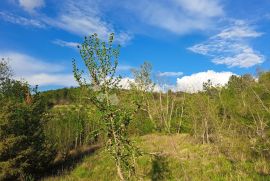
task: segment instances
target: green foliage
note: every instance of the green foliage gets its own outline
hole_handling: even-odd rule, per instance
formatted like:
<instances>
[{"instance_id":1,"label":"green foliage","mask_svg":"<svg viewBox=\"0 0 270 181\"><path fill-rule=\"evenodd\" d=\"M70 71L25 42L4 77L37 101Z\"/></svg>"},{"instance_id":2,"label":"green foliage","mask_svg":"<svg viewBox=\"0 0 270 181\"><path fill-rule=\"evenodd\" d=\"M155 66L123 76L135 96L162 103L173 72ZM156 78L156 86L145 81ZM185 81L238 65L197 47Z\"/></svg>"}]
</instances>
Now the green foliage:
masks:
<instances>
[{"instance_id":1,"label":"green foliage","mask_svg":"<svg viewBox=\"0 0 270 181\"><path fill-rule=\"evenodd\" d=\"M46 135L50 142L55 145L57 152L64 158L67 156L69 151L85 145L88 145L97 141L97 137L95 136L95 132L98 128L99 115L97 114L95 109L91 109L91 107L87 107L80 105L67 105L65 106L56 106L47 113L46 119L48 120L46 124Z\"/></svg>"},{"instance_id":2,"label":"green foliage","mask_svg":"<svg viewBox=\"0 0 270 181\"><path fill-rule=\"evenodd\" d=\"M116 69L118 64L119 50L119 46L114 48L113 43L114 34L110 35L108 43L100 41L96 33L94 35L85 38L85 40L81 46L80 53L90 77L90 84L84 77L83 71L80 71L75 62L73 62L74 77L82 88L86 88L92 93L88 96L91 103L97 107L101 114L101 118L99 130L99 134L103 134L105 136L106 146L107 150L115 161L117 172L119 179L124 180L128 179L133 172L134 174L134 159L137 151L129 139L128 134L128 127L132 117L132 112L119 104L119 100L116 94L119 89L119 85L120 77L116 77Z\"/></svg>"},{"instance_id":3,"label":"green foliage","mask_svg":"<svg viewBox=\"0 0 270 181\"><path fill-rule=\"evenodd\" d=\"M163 139L158 139L159 136L152 136L146 135L147 139L140 142L136 139L136 143L145 147L144 153L154 152L154 154L169 153L163 164L162 158L154 159L148 155L144 155L138 158L135 166L137 174L139 178L126 177L135 180L141 179L145 180L157 178L164 173L171 173L172 177L164 176L165 180L176 180L180 178L184 180L200 180L204 179L219 180L234 180L236 177L243 180L258 180L269 179L270 167L269 162L270 114L269 116L270 97L270 93L268 89L270 84L270 74L266 73L262 73L257 82L250 75L238 76L233 76L225 87L214 87L210 81L204 84L204 91L192 94L186 93L160 92L142 91L134 84L133 89L125 91L121 90L116 86L109 89L109 101L116 100L117 104L110 104L110 110L106 105L106 95L99 86L89 86L89 90L94 96L88 104L95 105L97 110L91 117L95 115L100 115L99 134L105 135L107 142L106 156L98 154L88 159L97 164L84 163L84 166L78 168L72 173L71 180L75 178L78 179L97 178L97 180L104 179L108 177L112 180L118 179L114 173L118 170L113 165L118 157L112 157L114 149L108 148L114 148L109 139L113 132L109 135L105 134L107 129L103 123L110 123L110 115L114 114L114 120L115 128L121 127L120 125L126 121L128 126L124 126L124 130L120 129L119 134L124 135L142 135L159 132L163 133L166 132L173 137L177 137L177 133L186 133L193 138L185 138L175 141L179 138ZM122 148L122 152L123 158L127 159L130 154L127 148ZM121 144L130 144L124 140L121 140ZM171 125L168 131L166 120ZM171 112L172 109L171 119L166 112ZM108 163L112 169L106 169ZM125 171L125 163L121 162ZM99 102L94 103L96 97ZM149 171L155 166L152 172ZM65 114L72 115L71 112ZM97 161L102 159L106 161ZM162 163L158 163L159 159ZM95 87L94 90L90 87Z\"/></svg>"},{"instance_id":4,"label":"green foliage","mask_svg":"<svg viewBox=\"0 0 270 181\"><path fill-rule=\"evenodd\" d=\"M171 171L169 167L169 162L167 157L165 156L167 155L158 154L153 156L155 157L154 158L152 162L151 179L153 181L161 181L170 179Z\"/></svg>"},{"instance_id":5,"label":"green foliage","mask_svg":"<svg viewBox=\"0 0 270 181\"><path fill-rule=\"evenodd\" d=\"M152 134L135 138L138 147L143 151L149 153L155 153L162 151L167 154L161 158L153 159L153 155L146 154L138 158L137 165L137 170L139 177L132 177L131 180L150 180L159 178L163 178L165 180L216 180L269 180L269 162L261 160L251 161L244 160L234 161L230 160L227 156L220 152L214 144L198 144L189 134L173 135ZM76 166L76 168L68 174L50 178L45 181L64 180L113 180L119 180L115 172L114 162L105 150L100 150L93 155L86 157L82 163Z\"/></svg>"},{"instance_id":6,"label":"green foliage","mask_svg":"<svg viewBox=\"0 0 270 181\"><path fill-rule=\"evenodd\" d=\"M218 110L217 106L214 101L207 95L203 94L198 94L193 96L189 96L187 99L187 104L185 113L184 118L188 120L191 124L192 129L191 133L203 143L208 143L213 142L215 138L215 134L217 127L219 119L218 114Z\"/></svg>"},{"instance_id":7,"label":"green foliage","mask_svg":"<svg viewBox=\"0 0 270 181\"><path fill-rule=\"evenodd\" d=\"M133 69L132 72L135 79L135 83L131 85L131 86L140 91L144 92L149 91L153 91L154 85L153 81L151 79L152 69L152 65L150 63L146 62L144 62L140 67L139 69Z\"/></svg>"},{"instance_id":8,"label":"green foliage","mask_svg":"<svg viewBox=\"0 0 270 181\"><path fill-rule=\"evenodd\" d=\"M10 78L12 74L11 70L8 65L8 63L5 59L1 59L3 60L0 60L0 88L4 82Z\"/></svg>"},{"instance_id":9,"label":"green foliage","mask_svg":"<svg viewBox=\"0 0 270 181\"><path fill-rule=\"evenodd\" d=\"M6 61L0 60L0 180L9 179L35 179L38 174L55 159L56 152L65 159L71 152L82 147L95 143L104 144L105 148L97 154L85 166L76 168L72 173L71 180L93 178L97 180L104 180L108 177L112 180L136 180L141 179L164 180L176 180L180 178L184 180L231 180L235 179L250 180L269 179L270 169L269 161L270 153L270 72L261 72L257 80L250 75L232 76L227 85L222 87L214 86L210 80L203 85L203 91L195 93L188 93L156 90L157 86L161 88L162 84L156 86L152 79L152 67L149 63L145 63L138 69L132 71L134 76L135 82L131 84L131 90L122 90L119 84L121 77L116 73L120 48L113 44L113 34L111 34L107 43L102 41L95 34L85 38L80 50L81 57L85 66L84 68L78 67L74 59L73 64L74 77L81 87L75 88L66 88L40 93L31 91L28 84L10 79L12 74ZM131 136L144 135L152 133L165 133L165 140L160 136L146 135L147 139L139 142L148 154L138 157L141 153L134 144L138 144L137 139L133 142ZM186 138L174 142L168 134L177 140L178 136ZM167 151L166 158L159 154ZM185 132L189 136L182 136Z\"/></svg>"},{"instance_id":10,"label":"green foliage","mask_svg":"<svg viewBox=\"0 0 270 181\"><path fill-rule=\"evenodd\" d=\"M1 93L0 106L1 110L0 115L0 168L0 180L14 180L20 178L30 177L29 175L36 176L50 164L52 156L54 158L54 152L49 144L46 142L44 132L44 123L42 117L47 107L37 91L30 98L30 90L27 84L11 80L6 80L1 89Z\"/></svg>"},{"instance_id":11,"label":"green foliage","mask_svg":"<svg viewBox=\"0 0 270 181\"><path fill-rule=\"evenodd\" d=\"M49 90L41 93L46 99L50 105L62 105L78 103L79 102L79 98L81 95L82 91L79 87L75 88L70 87L72 88L64 88L56 90Z\"/></svg>"}]
</instances>

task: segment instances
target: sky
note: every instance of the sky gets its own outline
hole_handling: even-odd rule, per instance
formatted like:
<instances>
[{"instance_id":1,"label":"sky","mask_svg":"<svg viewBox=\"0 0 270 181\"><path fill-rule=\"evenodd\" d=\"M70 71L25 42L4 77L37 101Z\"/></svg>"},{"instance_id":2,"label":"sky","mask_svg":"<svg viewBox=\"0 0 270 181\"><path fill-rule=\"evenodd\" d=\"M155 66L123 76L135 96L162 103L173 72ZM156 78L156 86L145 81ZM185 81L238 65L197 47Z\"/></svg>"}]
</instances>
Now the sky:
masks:
<instances>
[{"instance_id":1,"label":"sky","mask_svg":"<svg viewBox=\"0 0 270 181\"><path fill-rule=\"evenodd\" d=\"M155 80L174 90L194 92L202 89L202 84L209 79L216 85L225 85L231 75L242 75L248 73L255 77L258 70L269 70L270 66L269 62L270 52L270 0L264 0L137 0L34 0L1 0L0 5L0 57L8 60L13 70L15 79L25 80L32 85L39 85L41 90L53 89L77 85L73 77L71 61L74 57L80 63L80 56L79 51L76 47L82 42L84 37L97 33L102 40L106 41L111 32L115 32L115 42L121 45L121 51L119 61L118 73L124 77L123 82L133 79L129 69L138 67L146 61L152 63Z\"/></svg>"}]
</instances>

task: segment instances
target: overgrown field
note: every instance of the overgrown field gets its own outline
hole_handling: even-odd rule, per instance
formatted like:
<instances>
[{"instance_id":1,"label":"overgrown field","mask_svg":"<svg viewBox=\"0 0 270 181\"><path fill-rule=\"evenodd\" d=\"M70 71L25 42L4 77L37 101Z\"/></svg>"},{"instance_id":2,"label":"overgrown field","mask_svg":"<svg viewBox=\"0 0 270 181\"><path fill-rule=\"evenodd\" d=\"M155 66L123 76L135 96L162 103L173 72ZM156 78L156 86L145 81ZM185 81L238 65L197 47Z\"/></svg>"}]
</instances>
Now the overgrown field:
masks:
<instances>
[{"instance_id":1,"label":"overgrown field","mask_svg":"<svg viewBox=\"0 0 270 181\"><path fill-rule=\"evenodd\" d=\"M139 148L145 153L138 158L138 162L136 166L137 172L136 177L132 177L132 180L269 180L270 176L266 176L270 171L270 163L266 163L262 160L249 160L247 153L242 151L241 145L237 145L233 148L234 156L238 155L242 155L242 157L236 158L232 158L227 155L215 145L208 145L198 144L190 135L186 134L165 135L161 134L151 134L135 138ZM118 180L115 170L114 163L105 150L102 149L93 154L95 155L87 156L71 172L63 173L63 175L43 179L46 181L70 180L102 180L107 181L114 180Z\"/></svg>"},{"instance_id":2,"label":"overgrown field","mask_svg":"<svg viewBox=\"0 0 270 181\"><path fill-rule=\"evenodd\" d=\"M226 86L213 86L211 81L205 82L203 91L191 93L170 90L156 89L163 86L153 79L151 65L146 62L139 68L133 71L134 82L129 82L128 90L120 86L121 77L117 75L119 48L114 46L112 33L108 43L102 42L95 34L86 38L80 51L85 68L81 71L74 59L73 64L73 74L80 87L38 92L37 88L31 88L26 82L14 80L11 75L7 62L2 60L0 70L0 180L129 180L270 180L270 72L265 71L259 72L256 78L250 75L232 76ZM88 75L91 80L84 80ZM82 74L87 71L87 75Z\"/></svg>"}]
</instances>

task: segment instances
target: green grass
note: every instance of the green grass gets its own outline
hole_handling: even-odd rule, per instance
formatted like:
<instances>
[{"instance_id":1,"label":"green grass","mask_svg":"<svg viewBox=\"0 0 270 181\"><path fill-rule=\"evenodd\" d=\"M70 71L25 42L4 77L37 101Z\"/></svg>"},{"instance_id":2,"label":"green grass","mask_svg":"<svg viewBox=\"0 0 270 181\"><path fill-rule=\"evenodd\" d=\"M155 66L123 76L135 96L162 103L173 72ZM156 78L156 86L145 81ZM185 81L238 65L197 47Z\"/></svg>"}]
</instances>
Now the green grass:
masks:
<instances>
[{"instance_id":1,"label":"green grass","mask_svg":"<svg viewBox=\"0 0 270 181\"><path fill-rule=\"evenodd\" d=\"M270 180L270 175L261 173L269 173L269 163L265 161L259 160L254 162L247 160L238 161L240 160L233 161L219 151L217 147L213 145L207 145L197 144L189 135L185 134L168 136L169 135L162 135L153 134L135 138L135 141L142 151L149 153L162 153L163 156L157 158L148 154L139 157L137 168L137 177L133 180L158 180L158 178L165 180L215 180L219 181L226 180ZM113 161L105 151L101 149L93 155L85 158L83 162L79 164L76 168L69 173L64 174L60 176L48 178L45 180L65 180L69 181L76 180L80 180L109 181L118 180Z\"/></svg>"}]
</instances>

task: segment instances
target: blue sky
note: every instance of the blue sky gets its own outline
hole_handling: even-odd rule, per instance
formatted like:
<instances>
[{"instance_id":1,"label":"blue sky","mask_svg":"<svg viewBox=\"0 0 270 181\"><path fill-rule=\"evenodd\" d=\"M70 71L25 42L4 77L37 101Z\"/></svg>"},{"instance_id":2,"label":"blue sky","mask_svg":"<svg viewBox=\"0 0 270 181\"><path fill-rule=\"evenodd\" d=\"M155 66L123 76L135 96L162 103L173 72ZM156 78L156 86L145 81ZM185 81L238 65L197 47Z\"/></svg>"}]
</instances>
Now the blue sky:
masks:
<instances>
[{"instance_id":1,"label":"blue sky","mask_svg":"<svg viewBox=\"0 0 270 181\"><path fill-rule=\"evenodd\" d=\"M241 75L247 73L256 74L256 69L269 70L270 16L270 0L150 0L67 0L63 1L47 0L2 0L0 4L0 57L8 58L14 71L15 78L19 79L23 78L33 85L39 84L42 90L54 88L67 87L76 85L72 75L71 62L72 58L80 59L76 45L82 42L84 36L98 33L101 39L106 40L109 32L115 32L117 43L122 44L120 60L119 73L128 79L132 79L129 69L138 67L145 61L151 62L157 79L166 81L166 85L178 90L195 89L201 89L203 81L210 79L216 84L225 84L228 80L229 76L233 74Z\"/></svg>"}]
</instances>

